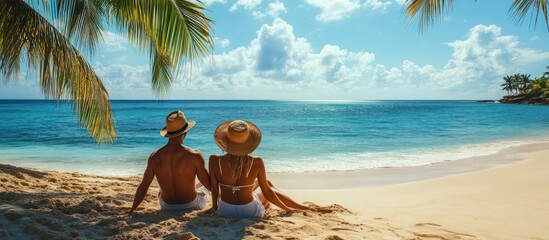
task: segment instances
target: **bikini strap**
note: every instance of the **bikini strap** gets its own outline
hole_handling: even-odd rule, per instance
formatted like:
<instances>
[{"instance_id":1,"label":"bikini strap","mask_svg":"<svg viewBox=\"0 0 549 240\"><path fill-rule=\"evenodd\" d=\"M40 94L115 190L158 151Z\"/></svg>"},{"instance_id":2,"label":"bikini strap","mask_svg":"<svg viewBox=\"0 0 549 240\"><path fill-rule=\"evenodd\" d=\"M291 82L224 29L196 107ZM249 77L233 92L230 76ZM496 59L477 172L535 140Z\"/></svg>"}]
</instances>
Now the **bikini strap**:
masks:
<instances>
[{"instance_id":1,"label":"bikini strap","mask_svg":"<svg viewBox=\"0 0 549 240\"><path fill-rule=\"evenodd\" d=\"M253 165L254 158L252 157L251 156L252 160L250 164L250 166L247 172L246 177L247 178L250 172Z\"/></svg>"},{"instance_id":2,"label":"bikini strap","mask_svg":"<svg viewBox=\"0 0 549 240\"><path fill-rule=\"evenodd\" d=\"M221 156L219 156L218 160L219 166L220 176L222 176L221 160Z\"/></svg>"},{"instance_id":3,"label":"bikini strap","mask_svg":"<svg viewBox=\"0 0 549 240\"><path fill-rule=\"evenodd\" d=\"M254 185L254 184L238 186L222 184L219 185L225 187L230 187L232 191L233 195L234 193L235 195L236 191L240 191L243 188L249 187L253 187Z\"/></svg>"}]
</instances>

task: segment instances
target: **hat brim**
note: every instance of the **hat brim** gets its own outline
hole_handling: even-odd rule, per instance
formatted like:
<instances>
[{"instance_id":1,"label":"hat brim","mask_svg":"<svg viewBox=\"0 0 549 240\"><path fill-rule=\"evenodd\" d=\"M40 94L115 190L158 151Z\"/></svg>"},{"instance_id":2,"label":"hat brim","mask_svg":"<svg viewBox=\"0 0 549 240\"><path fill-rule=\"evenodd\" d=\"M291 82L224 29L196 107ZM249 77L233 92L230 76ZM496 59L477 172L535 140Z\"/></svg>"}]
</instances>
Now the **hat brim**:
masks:
<instances>
[{"instance_id":1,"label":"hat brim","mask_svg":"<svg viewBox=\"0 0 549 240\"><path fill-rule=\"evenodd\" d=\"M196 122L191 120L187 122L188 124L187 128L183 131L173 134L169 134L166 126L160 130L160 135L166 138L170 138L177 137L187 132L193 127L195 126Z\"/></svg>"},{"instance_id":2,"label":"hat brim","mask_svg":"<svg viewBox=\"0 0 549 240\"><path fill-rule=\"evenodd\" d=\"M229 141L227 136L228 134L228 125L234 120L230 120L219 125L216 129L214 133L214 139L219 148L225 152L235 156L243 156L247 155L251 153L259 146L261 141L262 135L258 127L254 124L248 121L244 121L248 124L249 131L249 135L248 140L244 143L240 144L236 144Z\"/></svg>"}]
</instances>

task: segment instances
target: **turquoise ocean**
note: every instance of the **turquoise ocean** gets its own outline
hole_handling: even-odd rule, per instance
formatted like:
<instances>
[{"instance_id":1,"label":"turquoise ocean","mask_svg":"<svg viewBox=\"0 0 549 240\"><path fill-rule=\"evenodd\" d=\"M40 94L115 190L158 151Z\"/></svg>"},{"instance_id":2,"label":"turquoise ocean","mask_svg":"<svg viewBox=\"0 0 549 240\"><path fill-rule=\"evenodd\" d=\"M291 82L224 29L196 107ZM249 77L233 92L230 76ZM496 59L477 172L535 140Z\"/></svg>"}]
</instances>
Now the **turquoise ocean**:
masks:
<instances>
[{"instance_id":1,"label":"turquoise ocean","mask_svg":"<svg viewBox=\"0 0 549 240\"><path fill-rule=\"evenodd\" d=\"M34 167L108 175L133 175L143 173L149 153L165 144L166 140L159 135L159 131L165 124L165 117L170 111L183 110L188 119L198 122L188 134L184 144L201 151L207 160L209 155L222 153L213 142L213 130L224 121L234 119L244 119L257 123L263 134L263 142L253 154L263 157L269 172L293 172L349 170L385 167L416 166L439 162L493 154L510 147L536 143L549 143L549 106L495 104L470 101L227 101L223 100L143 101L111 101L116 120L117 140L112 144L98 144L89 137L85 129L78 127L76 116L70 103L42 100L0 100L0 162L25 167Z\"/></svg>"}]
</instances>

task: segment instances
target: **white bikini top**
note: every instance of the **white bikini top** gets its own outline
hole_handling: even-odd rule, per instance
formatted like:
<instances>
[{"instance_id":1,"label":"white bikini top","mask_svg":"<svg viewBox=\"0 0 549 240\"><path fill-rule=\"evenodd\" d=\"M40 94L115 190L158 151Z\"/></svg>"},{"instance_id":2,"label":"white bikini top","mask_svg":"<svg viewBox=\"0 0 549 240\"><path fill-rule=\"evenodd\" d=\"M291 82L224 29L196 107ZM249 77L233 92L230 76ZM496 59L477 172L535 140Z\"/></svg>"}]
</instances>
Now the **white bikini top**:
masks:
<instances>
[{"instance_id":1,"label":"white bikini top","mask_svg":"<svg viewBox=\"0 0 549 240\"><path fill-rule=\"evenodd\" d=\"M253 184L247 185L241 185L237 186L233 185L223 184L219 183L220 186L226 187L230 187L232 190L233 194L237 191L241 190L241 188L249 187L253 187ZM250 172L253 165L253 157L249 168L246 174L246 178L248 177ZM220 175L222 176L221 159L221 157L220 156L218 160L219 166Z\"/></svg>"}]
</instances>

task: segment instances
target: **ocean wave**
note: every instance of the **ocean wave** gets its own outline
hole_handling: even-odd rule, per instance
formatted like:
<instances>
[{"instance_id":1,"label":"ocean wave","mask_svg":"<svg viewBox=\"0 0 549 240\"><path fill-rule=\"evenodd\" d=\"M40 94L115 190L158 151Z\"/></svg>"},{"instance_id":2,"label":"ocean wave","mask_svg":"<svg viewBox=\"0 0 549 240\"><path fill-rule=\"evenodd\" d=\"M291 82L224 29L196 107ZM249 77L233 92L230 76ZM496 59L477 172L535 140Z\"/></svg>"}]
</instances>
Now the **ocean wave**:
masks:
<instances>
[{"instance_id":1,"label":"ocean wave","mask_svg":"<svg viewBox=\"0 0 549 240\"><path fill-rule=\"evenodd\" d=\"M367 169L390 167L406 167L419 166L448 161L452 161L476 157L481 157L496 154L503 150L510 148L534 144L549 144L549 139L537 138L538 139L516 140L500 141L478 144L466 144L452 147L438 148L425 148L400 151L378 152L372 152L337 154L332 154L321 157L304 157L296 158L266 159L266 168L271 172L288 172L292 173L309 172L340 171Z\"/></svg>"}]
</instances>

